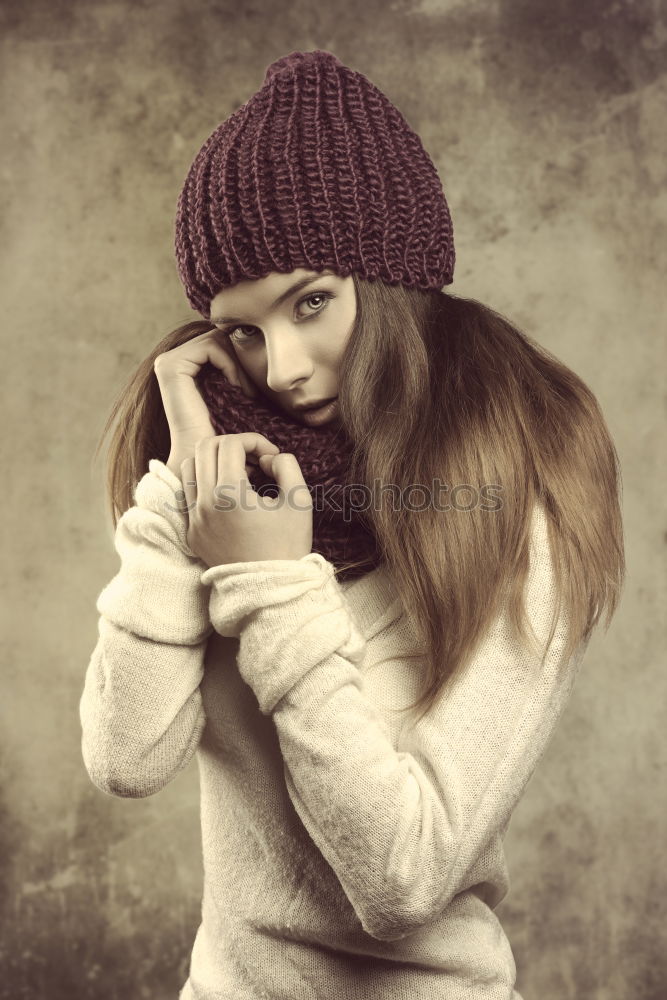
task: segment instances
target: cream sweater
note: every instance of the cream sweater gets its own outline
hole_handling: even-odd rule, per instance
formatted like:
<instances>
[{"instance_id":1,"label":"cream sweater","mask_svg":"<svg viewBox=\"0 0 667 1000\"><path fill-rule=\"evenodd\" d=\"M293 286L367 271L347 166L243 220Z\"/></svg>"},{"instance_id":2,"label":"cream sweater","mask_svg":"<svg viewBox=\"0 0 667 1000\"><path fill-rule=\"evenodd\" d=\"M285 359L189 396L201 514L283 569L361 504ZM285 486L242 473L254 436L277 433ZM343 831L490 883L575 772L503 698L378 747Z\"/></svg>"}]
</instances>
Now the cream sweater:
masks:
<instances>
[{"instance_id":1,"label":"cream sweater","mask_svg":"<svg viewBox=\"0 0 667 1000\"><path fill-rule=\"evenodd\" d=\"M339 584L328 561L315 552L300 559L234 563L207 568L186 545L187 517L178 506L179 479L155 458L135 489L135 504L119 520L114 541L122 566L97 599L99 637L89 664L80 705L83 759L93 783L107 794L140 798L158 792L197 754L200 776L204 872L202 916L180 1000L519 1000L513 951L494 911L510 887L502 843L510 818L545 748L573 687L585 647L568 663L562 662L563 626L559 627L544 665L511 642L504 616L493 623L472 664L447 699L415 726L396 710L415 699L420 660L406 659L416 639L384 567ZM545 516L538 505L531 527L531 567L527 593L529 617L542 643L547 638L553 589Z\"/></svg>"}]
</instances>

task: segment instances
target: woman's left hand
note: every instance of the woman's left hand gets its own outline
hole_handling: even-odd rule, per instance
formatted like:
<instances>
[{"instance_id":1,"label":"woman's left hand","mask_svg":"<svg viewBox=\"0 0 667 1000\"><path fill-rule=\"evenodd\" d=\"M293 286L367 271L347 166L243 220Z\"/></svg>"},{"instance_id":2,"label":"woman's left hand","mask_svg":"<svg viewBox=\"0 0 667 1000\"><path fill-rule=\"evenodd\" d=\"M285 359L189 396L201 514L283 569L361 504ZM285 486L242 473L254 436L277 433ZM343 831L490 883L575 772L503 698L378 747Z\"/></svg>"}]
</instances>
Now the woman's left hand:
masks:
<instances>
[{"instance_id":1,"label":"woman's left hand","mask_svg":"<svg viewBox=\"0 0 667 1000\"><path fill-rule=\"evenodd\" d=\"M237 562L283 559L299 559L312 551L312 498L295 455L281 452L260 433L246 432L205 437L196 442L193 457L184 458L180 467L189 520L187 542L190 548L208 567ZM247 474L248 454L255 454L263 471L274 478L280 491L277 498L262 496L254 491Z\"/></svg>"}]
</instances>

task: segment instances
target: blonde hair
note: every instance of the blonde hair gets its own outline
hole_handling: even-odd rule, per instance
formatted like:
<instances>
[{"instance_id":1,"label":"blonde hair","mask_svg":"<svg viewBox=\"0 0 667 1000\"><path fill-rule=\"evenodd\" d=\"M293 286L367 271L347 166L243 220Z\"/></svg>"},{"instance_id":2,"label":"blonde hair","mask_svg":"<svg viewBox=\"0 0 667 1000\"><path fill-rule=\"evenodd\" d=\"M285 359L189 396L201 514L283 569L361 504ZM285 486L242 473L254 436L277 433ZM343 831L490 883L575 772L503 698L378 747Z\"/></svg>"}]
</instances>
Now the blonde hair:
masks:
<instances>
[{"instance_id":1,"label":"blonde hair","mask_svg":"<svg viewBox=\"0 0 667 1000\"><path fill-rule=\"evenodd\" d=\"M443 483L500 493L500 506L492 511L479 501L448 515L432 506L416 510L373 502L367 515L402 604L415 626L420 648L413 656L426 658L422 694L411 708L427 712L471 658L500 608L506 606L511 627L525 641L524 587L529 567L529 524L536 501L544 507L558 596L548 647L564 604L569 625L564 660L587 638L606 610L606 629L618 605L625 572L618 457L598 403L587 385L570 369L498 313L476 300L353 277L357 298L357 317L339 367L339 413L353 445L349 482L365 485L374 497L383 484L392 484L405 496L415 484ZM171 331L141 364L117 397L103 430L95 455L116 420L107 460L107 490L114 522L133 502L133 489L154 457L166 462L170 447L169 431L153 366L155 357L211 327L209 322L195 321ZM363 560L335 567L338 574L348 566L375 568Z\"/></svg>"}]
</instances>

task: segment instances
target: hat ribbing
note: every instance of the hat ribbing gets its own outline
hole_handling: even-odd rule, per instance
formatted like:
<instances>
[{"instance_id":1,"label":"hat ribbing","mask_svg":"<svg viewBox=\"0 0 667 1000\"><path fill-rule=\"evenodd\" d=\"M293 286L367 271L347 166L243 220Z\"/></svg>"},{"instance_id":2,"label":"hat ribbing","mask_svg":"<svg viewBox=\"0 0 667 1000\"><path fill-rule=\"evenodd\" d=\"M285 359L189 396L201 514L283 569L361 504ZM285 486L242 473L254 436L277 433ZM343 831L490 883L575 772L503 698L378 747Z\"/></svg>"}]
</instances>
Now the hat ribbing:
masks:
<instances>
[{"instance_id":1,"label":"hat ribbing","mask_svg":"<svg viewBox=\"0 0 667 1000\"><path fill-rule=\"evenodd\" d=\"M211 298L241 280L261 278L274 271L287 274L300 267L315 271L330 268L343 277L353 272L365 278L434 290L452 282L455 257L452 222L436 168L420 140L395 106L365 76L344 66L334 54L319 50L292 53L269 65L261 89L216 128L195 157L178 200L175 244L178 269L190 304L208 319Z\"/></svg>"}]
</instances>

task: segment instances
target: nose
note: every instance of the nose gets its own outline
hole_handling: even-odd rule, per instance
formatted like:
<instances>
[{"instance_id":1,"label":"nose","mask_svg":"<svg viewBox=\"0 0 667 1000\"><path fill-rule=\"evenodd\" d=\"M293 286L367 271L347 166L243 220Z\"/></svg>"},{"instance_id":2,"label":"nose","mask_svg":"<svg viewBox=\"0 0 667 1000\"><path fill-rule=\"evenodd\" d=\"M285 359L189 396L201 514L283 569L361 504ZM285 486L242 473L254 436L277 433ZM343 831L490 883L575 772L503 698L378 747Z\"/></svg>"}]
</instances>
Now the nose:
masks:
<instances>
[{"instance_id":1,"label":"nose","mask_svg":"<svg viewBox=\"0 0 667 1000\"><path fill-rule=\"evenodd\" d=\"M266 334L267 369L266 378L267 386L273 391L277 393L288 391L299 381L310 377L313 369L312 362L297 332L285 328Z\"/></svg>"}]
</instances>

